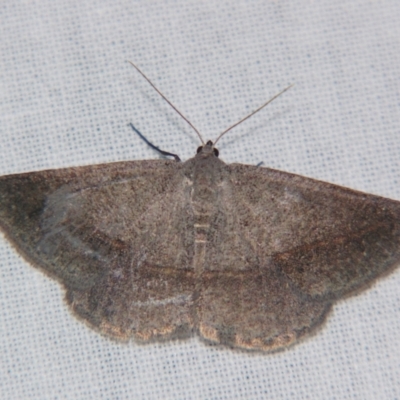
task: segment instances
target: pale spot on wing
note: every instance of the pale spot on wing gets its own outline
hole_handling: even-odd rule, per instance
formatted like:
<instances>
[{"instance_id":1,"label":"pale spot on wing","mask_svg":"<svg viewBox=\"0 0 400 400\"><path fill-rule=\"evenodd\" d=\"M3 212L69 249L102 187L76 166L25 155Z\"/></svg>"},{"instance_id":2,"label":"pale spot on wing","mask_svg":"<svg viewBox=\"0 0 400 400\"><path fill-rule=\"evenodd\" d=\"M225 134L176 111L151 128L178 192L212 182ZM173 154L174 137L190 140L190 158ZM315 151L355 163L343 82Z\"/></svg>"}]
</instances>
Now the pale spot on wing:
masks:
<instances>
[{"instance_id":1,"label":"pale spot on wing","mask_svg":"<svg viewBox=\"0 0 400 400\"><path fill-rule=\"evenodd\" d=\"M191 296L189 295L178 295L180 296L176 296L167 298L160 300L152 298L147 299L149 300L143 301L136 301L132 302L133 307L134 306L142 307L153 306L162 306L170 304L179 305L185 304L187 302L191 300Z\"/></svg>"}]
</instances>

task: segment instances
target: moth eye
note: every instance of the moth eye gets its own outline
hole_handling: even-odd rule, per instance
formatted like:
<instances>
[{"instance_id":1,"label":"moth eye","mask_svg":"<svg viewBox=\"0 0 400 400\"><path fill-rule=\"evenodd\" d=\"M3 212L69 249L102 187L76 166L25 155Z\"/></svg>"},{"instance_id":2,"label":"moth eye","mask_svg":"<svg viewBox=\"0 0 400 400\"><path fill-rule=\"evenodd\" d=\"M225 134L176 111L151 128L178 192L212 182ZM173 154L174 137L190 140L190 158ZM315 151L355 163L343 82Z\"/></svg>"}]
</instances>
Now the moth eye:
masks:
<instances>
[{"instance_id":1,"label":"moth eye","mask_svg":"<svg viewBox=\"0 0 400 400\"><path fill-rule=\"evenodd\" d=\"M218 157L219 156L219 152L218 149L214 148L213 151L215 156Z\"/></svg>"},{"instance_id":2,"label":"moth eye","mask_svg":"<svg viewBox=\"0 0 400 400\"><path fill-rule=\"evenodd\" d=\"M197 153L200 153L203 148L203 146L201 146L197 148Z\"/></svg>"}]
</instances>

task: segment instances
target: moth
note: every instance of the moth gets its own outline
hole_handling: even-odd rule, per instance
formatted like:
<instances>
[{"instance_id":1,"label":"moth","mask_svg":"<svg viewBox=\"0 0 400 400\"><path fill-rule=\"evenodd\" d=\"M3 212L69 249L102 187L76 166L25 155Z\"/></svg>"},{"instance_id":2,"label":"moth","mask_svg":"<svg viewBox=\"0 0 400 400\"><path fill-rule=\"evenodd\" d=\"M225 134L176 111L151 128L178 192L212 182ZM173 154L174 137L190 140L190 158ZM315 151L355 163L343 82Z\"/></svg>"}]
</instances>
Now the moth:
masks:
<instances>
[{"instance_id":1,"label":"moth","mask_svg":"<svg viewBox=\"0 0 400 400\"><path fill-rule=\"evenodd\" d=\"M249 165L226 164L219 158L215 143L209 141L200 147L194 157L185 162L164 159L125 162L25 173L0 177L0 227L19 253L30 263L61 283L65 290L66 302L77 317L102 334L121 340L135 339L144 342L187 337L195 333L205 340L243 349L269 351L285 348L312 333L322 324L336 301L358 293L398 266L400 259L400 202L360 192L281 171ZM239 123L264 107L267 103Z\"/></svg>"}]
</instances>

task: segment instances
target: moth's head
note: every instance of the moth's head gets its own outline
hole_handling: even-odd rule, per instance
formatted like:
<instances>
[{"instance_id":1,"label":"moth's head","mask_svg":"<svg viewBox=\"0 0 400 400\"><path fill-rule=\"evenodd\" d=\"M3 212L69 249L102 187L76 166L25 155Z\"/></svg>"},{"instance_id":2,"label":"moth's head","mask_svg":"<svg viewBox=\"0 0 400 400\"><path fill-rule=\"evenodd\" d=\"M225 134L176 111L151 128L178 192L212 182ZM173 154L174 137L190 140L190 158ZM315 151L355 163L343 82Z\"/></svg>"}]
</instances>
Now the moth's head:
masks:
<instances>
[{"instance_id":1,"label":"moth's head","mask_svg":"<svg viewBox=\"0 0 400 400\"><path fill-rule=\"evenodd\" d=\"M217 157L219 156L219 150L214 147L213 142L209 140L204 146L202 146L198 147L197 152L197 154L201 154L202 156L207 157L211 155L213 155Z\"/></svg>"}]
</instances>

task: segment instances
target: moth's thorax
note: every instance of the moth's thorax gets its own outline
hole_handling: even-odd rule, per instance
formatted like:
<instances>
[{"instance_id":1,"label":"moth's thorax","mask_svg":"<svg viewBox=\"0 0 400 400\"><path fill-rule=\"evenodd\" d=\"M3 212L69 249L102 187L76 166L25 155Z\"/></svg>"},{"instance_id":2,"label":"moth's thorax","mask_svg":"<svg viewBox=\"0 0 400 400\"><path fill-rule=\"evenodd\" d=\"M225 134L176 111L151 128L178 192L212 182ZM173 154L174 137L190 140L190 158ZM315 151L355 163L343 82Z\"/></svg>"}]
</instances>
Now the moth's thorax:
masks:
<instances>
[{"instance_id":1,"label":"moth's thorax","mask_svg":"<svg viewBox=\"0 0 400 400\"><path fill-rule=\"evenodd\" d=\"M201 150L192 160L190 171L191 191L191 200L195 214L206 214L208 215L215 206L218 196L218 189L221 183L224 179L225 169L225 164L212 152ZM203 149L208 149L205 145Z\"/></svg>"},{"instance_id":2,"label":"moth's thorax","mask_svg":"<svg viewBox=\"0 0 400 400\"><path fill-rule=\"evenodd\" d=\"M203 269L207 245L207 239L212 220L215 216L218 210L219 193L225 178L226 172L225 163L220 160L215 153L213 148L207 144L198 153L193 159L188 162L188 178L191 183L189 188L190 192L190 203L193 215L195 247L193 267L199 272Z\"/></svg>"}]
</instances>

